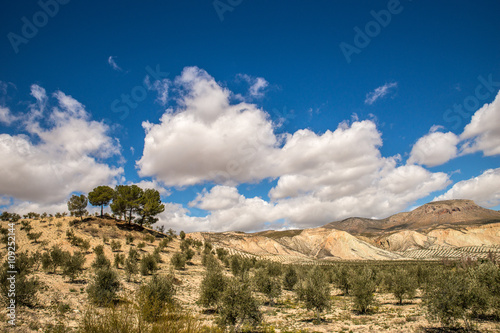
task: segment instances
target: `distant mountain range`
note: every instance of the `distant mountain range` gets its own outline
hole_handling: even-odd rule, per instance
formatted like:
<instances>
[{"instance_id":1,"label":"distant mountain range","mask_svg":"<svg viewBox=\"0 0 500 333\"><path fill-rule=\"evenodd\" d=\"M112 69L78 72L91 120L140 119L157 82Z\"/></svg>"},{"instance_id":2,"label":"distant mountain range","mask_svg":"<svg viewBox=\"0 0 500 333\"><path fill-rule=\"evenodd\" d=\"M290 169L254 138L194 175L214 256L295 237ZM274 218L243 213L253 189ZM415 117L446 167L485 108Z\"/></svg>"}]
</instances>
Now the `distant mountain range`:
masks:
<instances>
[{"instance_id":1,"label":"distant mountain range","mask_svg":"<svg viewBox=\"0 0 500 333\"><path fill-rule=\"evenodd\" d=\"M430 259L470 257L477 258L484 257L490 254L500 256L500 212L480 207L471 200L447 200L427 203L410 212L399 213L381 220L355 217L329 223L322 227L300 230L275 231L271 230L254 233L230 232L214 233L204 232L190 233L190 237L211 242L214 246L228 249L231 253L246 256L257 256L282 262L293 263L313 262L320 260L385 260Z\"/></svg>"}]
</instances>

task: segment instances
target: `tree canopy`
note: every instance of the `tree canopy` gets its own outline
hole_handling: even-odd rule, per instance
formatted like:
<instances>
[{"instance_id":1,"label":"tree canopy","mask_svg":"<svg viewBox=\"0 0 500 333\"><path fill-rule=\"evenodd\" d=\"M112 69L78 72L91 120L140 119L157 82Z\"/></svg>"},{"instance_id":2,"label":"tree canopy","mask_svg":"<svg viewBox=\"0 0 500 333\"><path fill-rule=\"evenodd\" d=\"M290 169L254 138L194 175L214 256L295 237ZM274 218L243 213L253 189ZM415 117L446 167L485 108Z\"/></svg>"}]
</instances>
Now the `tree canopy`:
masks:
<instances>
[{"instance_id":1,"label":"tree canopy","mask_svg":"<svg viewBox=\"0 0 500 333\"><path fill-rule=\"evenodd\" d=\"M86 208L88 203L88 201L86 196L82 194L81 196L73 195L71 197L67 204L68 208L69 211L73 213L76 217L80 217L82 220L82 216L86 214L87 212Z\"/></svg>"},{"instance_id":2,"label":"tree canopy","mask_svg":"<svg viewBox=\"0 0 500 333\"><path fill-rule=\"evenodd\" d=\"M99 186L95 188L88 194L88 199L91 205L96 206L101 206L101 219L103 216L103 207L109 204L113 198L114 194L114 190L111 187L107 186Z\"/></svg>"}]
</instances>

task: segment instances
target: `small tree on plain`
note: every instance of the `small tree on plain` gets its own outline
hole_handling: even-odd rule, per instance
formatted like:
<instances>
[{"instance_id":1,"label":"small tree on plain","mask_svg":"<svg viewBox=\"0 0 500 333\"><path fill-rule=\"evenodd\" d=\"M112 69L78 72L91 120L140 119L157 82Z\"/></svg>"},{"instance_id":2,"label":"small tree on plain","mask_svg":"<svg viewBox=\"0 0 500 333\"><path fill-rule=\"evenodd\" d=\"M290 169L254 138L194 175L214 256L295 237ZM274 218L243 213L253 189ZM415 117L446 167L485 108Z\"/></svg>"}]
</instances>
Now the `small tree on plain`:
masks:
<instances>
[{"instance_id":1,"label":"small tree on plain","mask_svg":"<svg viewBox=\"0 0 500 333\"><path fill-rule=\"evenodd\" d=\"M393 272L392 276L391 291L396 299L397 299L399 304L403 304L403 299L408 299L410 300L414 298L416 291L418 282L412 273L402 268L398 268Z\"/></svg>"},{"instance_id":2,"label":"small tree on plain","mask_svg":"<svg viewBox=\"0 0 500 333\"><path fill-rule=\"evenodd\" d=\"M137 294L138 302L141 306L141 311L144 319L149 322L154 322L158 320L168 305L174 305L174 300L175 290L172 278L167 276L157 275L153 275L151 279L145 284L141 286Z\"/></svg>"},{"instance_id":3,"label":"small tree on plain","mask_svg":"<svg viewBox=\"0 0 500 333\"><path fill-rule=\"evenodd\" d=\"M214 257L213 260L207 265L207 269L203 280L202 281L200 289L200 296L199 301L201 305L207 308L213 306L218 306L220 303L221 296L226 286L227 281L222 271L222 269Z\"/></svg>"},{"instance_id":4,"label":"small tree on plain","mask_svg":"<svg viewBox=\"0 0 500 333\"><path fill-rule=\"evenodd\" d=\"M318 321L321 320L320 313L330 308L330 296L331 290L325 273L320 267L315 267L307 276L305 280L301 282L297 290L298 299L304 301L305 305L308 310L314 310Z\"/></svg>"},{"instance_id":5,"label":"small tree on plain","mask_svg":"<svg viewBox=\"0 0 500 333\"><path fill-rule=\"evenodd\" d=\"M81 252L76 252L72 255L69 255L66 259L63 265L63 276L68 276L71 281L75 281L77 277L83 273L84 269L84 264L86 260L85 255Z\"/></svg>"},{"instance_id":6,"label":"small tree on plain","mask_svg":"<svg viewBox=\"0 0 500 333\"><path fill-rule=\"evenodd\" d=\"M262 314L259 309L256 301L253 296L248 282L233 278L228 281L228 283L221 297L221 305L219 309L219 317L218 321L221 326L231 326L236 332L240 331L241 326L247 323L251 325L258 325L262 320Z\"/></svg>"},{"instance_id":7,"label":"small tree on plain","mask_svg":"<svg viewBox=\"0 0 500 333\"><path fill-rule=\"evenodd\" d=\"M366 313L375 300L374 295L376 289L376 285L374 279L372 270L366 266L357 274L352 275L352 294L354 297L354 304L356 309L361 313Z\"/></svg>"}]
</instances>

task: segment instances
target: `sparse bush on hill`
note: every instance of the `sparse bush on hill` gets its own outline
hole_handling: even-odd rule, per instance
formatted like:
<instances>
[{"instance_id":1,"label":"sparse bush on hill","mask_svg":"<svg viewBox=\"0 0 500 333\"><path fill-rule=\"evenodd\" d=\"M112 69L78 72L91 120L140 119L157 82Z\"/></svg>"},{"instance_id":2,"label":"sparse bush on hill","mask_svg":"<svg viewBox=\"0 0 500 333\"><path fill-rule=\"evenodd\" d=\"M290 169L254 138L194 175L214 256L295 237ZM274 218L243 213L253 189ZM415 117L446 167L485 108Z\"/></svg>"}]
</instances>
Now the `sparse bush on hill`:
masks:
<instances>
[{"instance_id":1,"label":"sparse bush on hill","mask_svg":"<svg viewBox=\"0 0 500 333\"><path fill-rule=\"evenodd\" d=\"M144 242L140 242L137 246L137 248L141 250L145 248L146 244Z\"/></svg>"},{"instance_id":2,"label":"sparse bush on hill","mask_svg":"<svg viewBox=\"0 0 500 333\"><path fill-rule=\"evenodd\" d=\"M123 267L125 263L125 256L124 254L116 253L114 257L114 267L118 269L121 267Z\"/></svg>"},{"instance_id":3,"label":"sparse bush on hill","mask_svg":"<svg viewBox=\"0 0 500 333\"><path fill-rule=\"evenodd\" d=\"M133 238L132 234L128 233L130 234L128 234L125 236L126 242L127 245L133 243L134 241L134 236Z\"/></svg>"},{"instance_id":4,"label":"sparse bush on hill","mask_svg":"<svg viewBox=\"0 0 500 333\"><path fill-rule=\"evenodd\" d=\"M53 273L56 273L58 267L61 267L70 254L69 252L63 250L57 245L53 245L50 251L43 252L41 259L42 265L43 270L52 270Z\"/></svg>"},{"instance_id":5,"label":"sparse bush on hill","mask_svg":"<svg viewBox=\"0 0 500 333\"><path fill-rule=\"evenodd\" d=\"M105 253L101 253L97 254L94 260L91 265L92 268L97 271L97 270L104 269L108 269L111 267L111 263L109 259L103 254Z\"/></svg>"},{"instance_id":6,"label":"sparse bush on hill","mask_svg":"<svg viewBox=\"0 0 500 333\"><path fill-rule=\"evenodd\" d=\"M218 306L221 298L221 296L224 291L227 282L225 277L219 264L213 255L205 255L207 258L206 267L206 271L200 287L200 294L199 301L202 306L207 308L213 306Z\"/></svg>"},{"instance_id":7,"label":"sparse bush on hill","mask_svg":"<svg viewBox=\"0 0 500 333\"><path fill-rule=\"evenodd\" d=\"M146 254L142 259L140 265L140 271L142 275L148 275L153 274L157 269L158 271L158 265L154 255L150 254Z\"/></svg>"},{"instance_id":8,"label":"sparse bush on hill","mask_svg":"<svg viewBox=\"0 0 500 333\"><path fill-rule=\"evenodd\" d=\"M85 256L83 253L79 252L75 252L73 255L69 255L66 259L63 265L63 276L65 276L69 277L71 281L75 281L77 277L82 274L84 270L83 266L86 260Z\"/></svg>"},{"instance_id":9,"label":"sparse bush on hill","mask_svg":"<svg viewBox=\"0 0 500 333\"><path fill-rule=\"evenodd\" d=\"M16 305L21 305L29 307L32 307L36 305L38 300L37 294L42 284L38 278L33 276L30 276L33 270L35 260L33 256L28 256L25 252L17 253L16 259L15 268L18 273L16 274L14 283L15 287L15 296L12 298L11 284L13 283L12 274L7 272L12 270L6 260L0 268L0 289L2 298L8 302L12 299L15 299Z\"/></svg>"},{"instance_id":10,"label":"sparse bush on hill","mask_svg":"<svg viewBox=\"0 0 500 333\"><path fill-rule=\"evenodd\" d=\"M93 250L96 255L100 255L104 254L104 246L102 245L98 245L94 247Z\"/></svg>"},{"instance_id":11,"label":"sparse bush on hill","mask_svg":"<svg viewBox=\"0 0 500 333\"><path fill-rule=\"evenodd\" d=\"M228 254L229 256L229 252L226 249L222 248L218 248L217 247L216 252L218 259L222 261Z\"/></svg>"},{"instance_id":12,"label":"sparse bush on hill","mask_svg":"<svg viewBox=\"0 0 500 333\"><path fill-rule=\"evenodd\" d=\"M35 244L38 243L38 239L41 237L42 233L41 230L40 232L34 233L28 233L27 236L29 240L33 240Z\"/></svg>"},{"instance_id":13,"label":"sparse bush on hill","mask_svg":"<svg viewBox=\"0 0 500 333\"><path fill-rule=\"evenodd\" d=\"M350 292L352 287L352 275L354 274L350 268L346 267L346 265L343 265L335 271L333 278L335 285L340 289L341 289L344 295L345 296L349 295Z\"/></svg>"},{"instance_id":14,"label":"sparse bush on hill","mask_svg":"<svg viewBox=\"0 0 500 333\"><path fill-rule=\"evenodd\" d=\"M183 240L184 240L186 236L185 232L181 230L179 234L180 239Z\"/></svg>"},{"instance_id":15,"label":"sparse bush on hill","mask_svg":"<svg viewBox=\"0 0 500 333\"><path fill-rule=\"evenodd\" d=\"M110 244L111 248L113 252L116 252L120 250L122 245L121 246L121 242L117 240L112 240Z\"/></svg>"},{"instance_id":16,"label":"sparse bush on hill","mask_svg":"<svg viewBox=\"0 0 500 333\"><path fill-rule=\"evenodd\" d=\"M95 274L91 283L87 289L88 296L90 301L95 304L102 306L111 304L116 297L116 295L120 288L120 284L119 279L117 273L113 270L109 268L105 268L97 270Z\"/></svg>"},{"instance_id":17,"label":"sparse bush on hill","mask_svg":"<svg viewBox=\"0 0 500 333\"><path fill-rule=\"evenodd\" d=\"M171 277L159 275L153 275L151 279L145 284L140 287L137 294L137 301L141 306L142 317L149 322L154 322L159 320L166 307L174 305L174 301L175 289Z\"/></svg>"},{"instance_id":18,"label":"sparse bush on hill","mask_svg":"<svg viewBox=\"0 0 500 333\"><path fill-rule=\"evenodd\" d=\"M186 258L184 254L179 252L173 255L171 259L171 263L174 267L175 269L180 270L185 268L186 260Z\"/></svg>"}]
</instances>

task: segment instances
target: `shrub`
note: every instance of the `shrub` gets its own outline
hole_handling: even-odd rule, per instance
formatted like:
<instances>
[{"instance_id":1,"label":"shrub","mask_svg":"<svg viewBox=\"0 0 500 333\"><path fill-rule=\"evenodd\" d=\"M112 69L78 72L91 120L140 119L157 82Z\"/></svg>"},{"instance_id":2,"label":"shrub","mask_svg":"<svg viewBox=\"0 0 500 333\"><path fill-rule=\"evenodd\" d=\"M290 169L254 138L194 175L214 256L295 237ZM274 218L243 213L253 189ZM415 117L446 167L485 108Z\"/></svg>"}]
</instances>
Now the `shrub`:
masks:
<instances>
[{"instance_id":1,"label":"shrub","mask_svg":"<svg viewBox=\"0 0 500 333\"><path fill-rule=\"evenodd\" d=\"M218 248L217 247L216 252L218 259L222 261L229 253L226 249L222 248Z\"/></svg>"},{"instance_id":2,"label":"shrub","mask_svg":"<svg viewBox=\"0 0 500 333\"><path fill-rule=\"evenodd\" d=\"M392 276L391 291L396 299L397 299L399 304L403 304L403 299L413 299L415 295L418 283L416 279L412 273L402 268L398 268L393 272Z\"/></svg>"},{"instance_id":3,"label":"shrub","mask_svg":"<svg viewBox=\"0 0 500 333\"><path fill-rule=\"evenodd\" d=\"M110 244L111 248L113 252L119 251L121 248L121 242L117 240L112 240Z\"/></svg>"},{"instance_id":4,"label":"shrub","mask_svg":"<svg viewBox=\"0 0 500 333\"><path fill-rule=\"evenodd\" d=\"M238 276L241 270L241 265L239 257L234 255L234 256L231 257L230 265L231 267L231 271L233 275L234 276Z\"/></svg>"},{"instance_id":5,"label":"shrub","mask_svg":"<svg viewBox=\"0 0 500 333\"><path fill-rule=\"evenodd\" d=\"M70 254L66 251L63 251L58 245L53 245L51 250L43 253L41 258L42 264L42 268L45 270L52 270L53 273L56 273L57 268L63 265L67 259Z\"/></svg>"},{"instance_id":6,"label":"shrub","mask_svg":"<svg viewBox=\"0 0 500 333\"><path fill-rule=\"evenodd\" d=\"M179 252L173 255L171 259L171 263L174 267L175 269L180 270L185 268L186 258L184 254Z\"/></svg>"},{"instance_id":7,"label":"shrub","mask_svg":"<svg viewBox=\"0 0 500 333\"><path fill-rule=\"evenodd\" d=\"M200 290L200 296L199 301L202 306L207 307L218 305L225 288L227 282L225 277L220 266L213 256L213 260L211 264L207 265L207 269L204 278L201 283Z\"/></svg>"},{"instance_id":8,"label":"shrub","mask_svg":"<svg viewBox=\"0 0 500 333\"><path fill-rule=\"evenodd\" d=\"M146 254L142 259L140 265L140 271L142 275L149 275L156 271L158 268L157 262L152 254Z\"/></svg>"},{"instance_id":9,"label":"shrub","mask_svg":"<svg viewBox=\"0 0 500 333\"><path fill-rule=\"evenodd\" d=\"M95 270L108 269L111 267L111 263L109 259L102 253L98 254L97 254L93 262L92 261L91 267Z\"/></svg>"},{"instance_id":10,"label":"shrub","mask_svg":"<svg viewBox=\"0 0 500 333\"><path fill-rule=\"evenodd\" d=\"M127 281L130 281L132 276L138 273L138 267L137 260L134 259L129 256L126 260L125 263L124 267L126 275L127 275Z\"/></svg>"},{"instance_id":11,"label":"shrub","mask_svg":"<svg viewBox=\"0 0 500 333\"><path fill-rule=\"evenodd\" d=\"M361 313L366 313L374 301L374 294L376 287L374 280L374 275L372 270L366 266L361 269L359 273L351 276L352 282L352 293L354 297L354 305L357 310Z\"/></svg>"},{"instance_id":12,"label":"shrub","mask_svg":"<svg viewBox=\"0 0 500 333\"><path fill-rule=\"evenodd\" d=\"M292 267L290 266L285 273L284 277L283 278L283 287L287 290L293 290L294 287L298 281L298 278L296 270Z\"/></svg>"},{"instance_id":13,"label":"shrub","mask_svg":"<svg viewBox=\"0 0 500 333\"><path fill-rule=\"evenodd\" d=\"M348 268L344 265L342 265L334 274L334 275L333 279L335 284L338 288L342 290L344 296L350 295L349 294L349 293L352 287L352 279L351 277L353 274L352 270Z\"/></svg>"},{"instance_id":14,"label":"shrub","mask_svg":"<svg viewBox=\"0 0 500 333\"><path fill-rule=\"evenodd\" d=\"M437 319L445 326L457 326L461 318L468 331L470 332L472 321L476 316L476 314L482 311L486 308L488 299L487 294L480 284L470 275L460 269L459 271L451 271L438 273L431 282L426 285L424 296L424 301L427 307L429 317L433 319Z\"/></svg>"},{"instance_id":15,"label":"shrub","mask_svg":"<svg viewBox=\"0 0 500 333\"><path fill-rule=\"evenodd\" d=\"M134 237L130 234L128 234L125 236L126 242L127 245L133 243L134 239Z\"/></svg>"},{"instance_id":16,"label":"shrub","mask_svg":"<svg viewBox=\"0 0 500 333\"><path fill-rule=\"evenodd\" d=\"M189 248L184 252L186 259L186 261L191 261L191 260L193 257L195 253L191 248Z\"/></svg>"},{"instance_id":17,"label":"shrub","mask_svg":"<svg viewBox=\"0 0 500 333\"><path fill-rule=\"evenodd\" d=\"M28 233L27 236L29 240L33 240L36 243L38 243L38 239L41 237L42 233L43 232L39 232L37 233Z\"/></svg>"},{"instance_id":18,"label":"shrub","mask_svg":"<svg viewBox=\"0 0 500 333\"><path fill-rule=\"evenodd\" d=\"M137 248L141 250L145 248L146 245L145 242L140 242L137 246Z\"/></svg>"},{"instance_id":19,"label":"shrub","mask_svg":"<svg viewBox=\"0 0 500 333\"><path fill-rule=\"evenodd\" d=\"M138 302L141 306L142 317L149 322L157 321L160 317L166 306L174 304L174 300L175 290L171 276L170 277L154 275L146 284L142 285L138 291L137 296Z\"/></svg>"},{"instance_id":20,"label":"shrub","mask_svg":"<svg viewBox=\"0 0 500 333\"><path fill-rule=\"evenodd\" d=\"M186 236L186 235L184 231L180 231L179 236L181 240L184 240Z\"/></svg>"},{"instance_id":21,"label":"shrub","mask_svg":"<svg viewBox=\"0 0 500 333\"><path fill-rule=\"evenodd\" d=\"M84 269L83 265L85 264L86 259L83 253L79 252L75 252L73 255L69 255L66 259L63 265L63 276L68 276L72 282L73 281L79 276L79 275L83 273Z\"/></svg>"},{"instance_id":22,"label":"shrub","mask_svg":"<svg viewBox=\"0 0 500 333\"><path fill-rule=\"evenodd\" d=\"M254 277L254 281L257 291L261 292L267 296L271 305L274 304L274 299L280 296L282 292L281 285L281 278L271 276L266 268L261 268L256 271Z\"/></svg>"},{"instance_id":23,"label":"shrub","mask_svg":"<svg viewBox=\"0 0 500 333\"><path fill-rule=\"evenodd\" d=\"M240 326L246 323L253 325L259 324L262 320L262 314L259 310L257 302L253 297L249 286L247 282L238 280L233 278L229 280L225 289L221 297L221 305L219 309L219 316L218 321L221 326Z\"/></svg>"},{"instance_id":24,"label":"shrub","mask_svg":"<svg viewBox=\"0 0 500 333\"><path fill-rule=\"evenodd\" d=\"M95 304L101 306L110 304L115 298L117 293L120 288L120 284L117 273L114 270L107 268L97 270L94 276L93 280L87 289L88 296L90 301Z\"/></svg>"},{"instance_id":25,"label":"shrub","mask_svg":"<svg viewBox=\"0 0 500 333\"><path fill-rule=\"evenodd\" d=\"M115 268L119 269L121 267L119 266L124 266L125 262L125 255L123 254L116 253L114 257L114 264Z\"/></svg>"},{"instance_id":26,"label":"shrub","mask_svg":"<svg viewBox=\"0 0 500 333\"><path fill-rule=\"evenodd\" d=\"M99 245L95 246L93 250L96 255L103 255L104 253L104 246L102 245Z\"/></svg>"},{"instance_id":27,"label":"shrub","mask_svg":"<svg viewBox=\"0 0 500 333\"><path fill-rule=\"evenodd\" d=\"M318 321L320 320L320 313L329 308L330 306L330 289L325 272L320 267L315 267L300 284L297 289L298 298L304 302L307 309L310 310L315 310Z\"/></svg>"},{"instance_id":28,"label":"shrub","mask_svg":"<svg viewBox=\"0 0 500 333\"><path fill-rule=\"evenodd\" d=\"M36 305L38 300L37 294L40 289L42 284L37 277L29 276L32 272L34 263L32 257L29 257L26 253L22 252L16 256L16 268L17 272L15 279L15 294L14 298L17 305L23 305L28 307L32 307ZM11 270L7 261L0 267L0 289L2 297L7 302L12 298L10 294L11 292L11 279L10 281L11 274L7 272Z\"/></svg>"}]
</instances>

